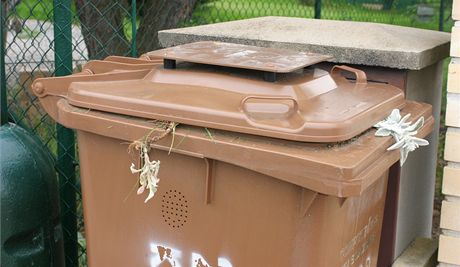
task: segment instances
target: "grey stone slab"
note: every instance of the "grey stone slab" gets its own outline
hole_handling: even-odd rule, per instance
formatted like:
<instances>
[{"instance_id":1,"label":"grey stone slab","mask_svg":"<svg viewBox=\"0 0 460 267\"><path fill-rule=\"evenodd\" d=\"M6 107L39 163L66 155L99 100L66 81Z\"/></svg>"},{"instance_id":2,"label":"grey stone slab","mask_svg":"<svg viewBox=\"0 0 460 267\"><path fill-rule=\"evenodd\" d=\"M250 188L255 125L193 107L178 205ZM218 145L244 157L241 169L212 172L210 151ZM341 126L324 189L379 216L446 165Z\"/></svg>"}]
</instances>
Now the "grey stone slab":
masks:
<instances>
[{"instance_id":1,"label":"grey stone slab","mask_svg":"<svg viewBox=\"0 0 460 267\"><path fill-rule=\"evenodd\" d=\"M374 23L326 20L280 17L263 17L257 18L169 30L159 31L160 42L164 47L168 47L191 42L209 40L237 43L260 46L292 49L299 51L307 51L330 55L335 58L333 62L352 64L360 64L372 66L380 66L403 69L419 70L449 56L450 33Z\"/></svg>"}]
</instances>

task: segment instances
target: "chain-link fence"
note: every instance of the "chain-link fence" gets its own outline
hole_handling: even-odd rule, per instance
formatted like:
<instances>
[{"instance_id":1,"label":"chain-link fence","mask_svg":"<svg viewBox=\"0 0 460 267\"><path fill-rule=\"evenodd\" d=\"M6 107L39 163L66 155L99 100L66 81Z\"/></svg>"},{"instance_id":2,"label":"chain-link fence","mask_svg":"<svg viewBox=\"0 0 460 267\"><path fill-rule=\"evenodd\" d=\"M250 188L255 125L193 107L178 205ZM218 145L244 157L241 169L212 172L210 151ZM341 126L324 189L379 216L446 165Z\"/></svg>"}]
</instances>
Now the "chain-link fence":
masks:
<instances>
[{"instance_id":1,"label":"chain-link fence","mask_svg":"<svg viewBox=\"0 0 460 267\"><path fill-rule=\"evenodd\" d=\"M72 131L56 124L47 116L30 90L31 82L38 77L67 75L76 70L89 59L99 59L111 55L122 55L135 56L160 47L155 33L161 29L218 22L269 15L378 22L437 30L450 30L452 23L450 16L451 0L173 0L128 0L122 1L104 0L2 0L2 16L3 30L1 44L5 46L3 57L5 70L0 81L7 89L7 104L11 120L36 133L47 146L56 159L56 169L59 175L61 194L61 205L67 266L86 266L86 258L78 168L74 135Z\"/></svg>"}]
</instances>

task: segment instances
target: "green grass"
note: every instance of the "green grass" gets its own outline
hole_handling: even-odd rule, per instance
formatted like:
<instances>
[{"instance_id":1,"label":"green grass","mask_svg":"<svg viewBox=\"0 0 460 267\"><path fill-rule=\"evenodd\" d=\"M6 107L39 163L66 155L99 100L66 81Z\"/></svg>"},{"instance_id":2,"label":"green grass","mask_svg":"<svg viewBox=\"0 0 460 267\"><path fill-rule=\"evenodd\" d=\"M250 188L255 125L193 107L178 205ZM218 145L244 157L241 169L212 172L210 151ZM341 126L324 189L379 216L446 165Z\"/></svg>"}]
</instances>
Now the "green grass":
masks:
<instances>
[{"instance_id":1,"label":"green grass","mask_svg":"<svg viewBox=\"0 0 460 267\"><path fill-rule=\"evenodd\" d=\"M193 25L204 24L264 16L283 16L312 18L314 15L314 10L312 5L304 5L298 0L208 0L210 1L200 2L196 8L190 21L184 25ZM352 4L343 0L323 0L321 15L322 19L361 21L374 22L421 28L427 29L438 30L438 25L439 15L437 11L440 7L434 3L435 15L427 22L420 22L416 16L416 5L408 6L404 9L380 10L375 10L364 7L360 3ZM449 31L452 26L452 21L447 21L444 28ZM447 14L449 9L445 8Z\"/></svg>"},{"instance_id":2,"label":"green grass","mask_svg":"<svg viewBox=\"0 0 460 267\"><path fill-rule=\"evenodd\" d=\"M329 5L326 4L324 9L322 11L322 18L326 19L345 20L360 21L373 22L403 26L421 28L425 29L438 30L439 26L439 6L434 4L432 5L435 10L435 14L429 21L421 22L417 17L417 5L408 6L404 9L376 10L369 9L358 4L351 5L343 1L339 4ZM452 27L453 23L451 20L445 22L444 29L448 30ZM340 13L336 11L340 9Z\"/></svg>"},{"instance_id":3,"label":"green grass","mask_svg":"<svg viewBox=\"0 0 460 267\"><path fill-rule=\"evenodd\" d=\"M278 0L218 0L214 1L209 1L199 4L195 9L190 24L200 24L225 21L264 16L280 16L303 17L313 17L314 11L312 6L302 5L295 0L286 0L282 1Z\"/></svg>"}]
</instances>

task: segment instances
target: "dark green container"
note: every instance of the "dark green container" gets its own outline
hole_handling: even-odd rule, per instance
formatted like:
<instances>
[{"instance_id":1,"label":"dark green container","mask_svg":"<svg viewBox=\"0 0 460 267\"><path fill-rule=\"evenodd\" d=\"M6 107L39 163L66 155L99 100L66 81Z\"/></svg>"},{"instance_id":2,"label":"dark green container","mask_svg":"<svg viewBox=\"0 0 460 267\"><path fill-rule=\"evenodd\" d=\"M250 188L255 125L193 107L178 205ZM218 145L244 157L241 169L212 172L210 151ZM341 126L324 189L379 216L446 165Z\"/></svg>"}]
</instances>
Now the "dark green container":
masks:
<instances>
[{"instance_id":1,"label":"dark green container","mask_svg":"<svg viewBox=\"0 0 460 267\"><path fill-rule=\"evenodd\" d=\"M6 124L0 127L0 158L1 222L1 267L34 266L59 267L64 265L64 259L62 231L59 215L59 196L57 179L52 160L40 141L27 131L13 124Z\"/></svg>"}]
</instances>

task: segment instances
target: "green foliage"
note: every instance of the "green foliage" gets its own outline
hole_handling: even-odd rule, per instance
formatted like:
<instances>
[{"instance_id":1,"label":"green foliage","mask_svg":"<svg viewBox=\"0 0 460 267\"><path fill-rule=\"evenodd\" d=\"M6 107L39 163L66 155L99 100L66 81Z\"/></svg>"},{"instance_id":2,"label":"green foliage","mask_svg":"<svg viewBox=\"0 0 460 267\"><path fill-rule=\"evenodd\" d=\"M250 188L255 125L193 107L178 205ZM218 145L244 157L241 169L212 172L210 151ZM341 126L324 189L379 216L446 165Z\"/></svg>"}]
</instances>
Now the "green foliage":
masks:
<instances>
[{"instance_id":1,"label":"green foliage","mask_svg":"<svg viewBox=\"0 0 460 267\"><path fill-rule=\"evenodd\" d=\"M16 14L19 18L24 19L28 19L30 18L40 20L51 20L53 17L53 0L22 0L16 8Z\"/></svg>"}]
</instances>

